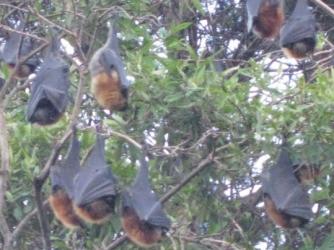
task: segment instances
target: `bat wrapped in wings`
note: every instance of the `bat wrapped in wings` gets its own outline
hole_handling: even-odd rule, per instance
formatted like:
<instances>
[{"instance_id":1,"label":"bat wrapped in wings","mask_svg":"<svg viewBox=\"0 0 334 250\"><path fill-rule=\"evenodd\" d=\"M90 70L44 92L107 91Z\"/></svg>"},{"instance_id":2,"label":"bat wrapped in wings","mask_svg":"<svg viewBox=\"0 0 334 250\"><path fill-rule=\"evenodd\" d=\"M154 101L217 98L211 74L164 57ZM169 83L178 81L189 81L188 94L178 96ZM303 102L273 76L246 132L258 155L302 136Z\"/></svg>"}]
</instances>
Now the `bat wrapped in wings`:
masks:
<instances>
[{"instance_id":1,"label":"bat wrapped in wings","mask_svg":"<svg viewBox=\"0 0 334 250\"><path fill-rule=\"evenodd\" d=\"M73 209L72 203L74 187L73 186L73 180L75 176L80 170L80 161L79 157L80 149L80 144L77 138L75 130L73 131L72 140L66 157L64 161L52 166L50 171L50 175L52 187L52 193L49 197L50 206L55 215L57 219L61 221L63 225L71 229L74 229L82 226L82 223L80 219L75 213Z\"/></svg>"},{"instance_id":2,"label":"bat wrapped in wings","mask_svg":"<svg viewBox=\"0 0 334 250\"><path fill-rule=\"evenodd\" d=\"M145 159L144 154L140 161L140 168L134 181L131 187L124 191L122 197L122 222L123 228L130 240L142 247L149 247L160 240L165 232L170 228L170 221L163 210L162 206L154 192L153 192L149 181L148 172L148 164Z\"/></svg>"},{"instance_id":3,"label":"bat wrapped in wings","mask_svg":"<svg viewBox=\"0 0 334 250\"><path fill-rule=\"evenodd\" d=\"M89 64L89 69L91 77L91 89L99 105L106 109L124 111L127 107L127 102L129 83L127 81L123 63L119 53L119 49L116 29L114 24L110 26L107 40L103 47L99 48L92 57Z\"/></svg>"},{"instance_id":4,"label":"bat wrapped in wings","mask_svg":"<svg viewBox=\"0 0 334 250\"><path fill-rule=\"evenodd\" d=\"M69 67L59 54L60 40L53 38L48 52L40 68L36 74L36 78L32 81L31 95L28 102L27 115L27 120L32 123L36 123L40 125L49 125L58 121L64 113L69 99L68 93L69 83Z\"/></svg>"},{"instance_id":5,"label":"bat wrapped in wings","mask_svg":"<svg viewBox=\"0 0 334 250\"><path fill-rule=\"evenodd\" d=\"M74 179L74 210L79 217L89 223L100 224L108 220L114 211L116 195L116 180L106 162L105 157L104 140L101 135L97 135L96 143L84 163L83 166Z\"/></svg>"},{"instance_id":6,"label":"bat wrapped in wings","mask_svg":"<svg viewBox=\"0 0 334 250\"><path fill-rule=\"evenodd\" d=\"M316 43L316 22L314 17L312 13L307 4L307 0L297 0L297 2L294 10L282 28L280 34L280 45L284 53L287 57L299 59L303 58L312 53L313 53Z\"/></svg>"},{"instance_id":7,"label":"bat wrapped in wings","mask_svg":"<svg viewBox=\"0 0 334 250\"><path fill-rule=\"evenodd\" d=\"M262 177L262 187L264 194L264 199L266 212L272 221L276 224L284 228L291 228L300 227L309 221L312 216L311 206L307 192L298 181L294 174L293 165L286 147L284 145L282 148L276 164L268 170L264 170Z\"/></svg>"},{"instance_id":8,"label":"bat wrapped in wings","mask_svg":"<svg viewBox=\"0 0 334 250\"><path fill-rule=\"evenodd\" d=\"M1 56L4 62L8 65L10 70L14 70L17 64L23 57L28 55L34 48L34 44L32 39L30 37L26 37L19 33L15 32L9 32L3 50L2 54ZM38 58L35 56L30 57L30 58L20 65L18 65L15 77L19 79L23 79L27 77L32 73L33 73L37 66L38 66L39 62ZM17 31L23 32L25 24L24 20L19 20L19 23L17 27Z\"/></svg>"},{"instance_id":9,"label":"bat wrapped in wings","mask_svg":"<svg viewBox=\"0 0 334 250\"><path fill-rule=\"evenodd\" d=\"M255 34L260 38L268 38L273 39L278 35L282 25L284 21L284 15L283 0L247 0L246 7L247 5L248 19L248 31L252 30L254 34Z\"/></svg>"}]
</instances>

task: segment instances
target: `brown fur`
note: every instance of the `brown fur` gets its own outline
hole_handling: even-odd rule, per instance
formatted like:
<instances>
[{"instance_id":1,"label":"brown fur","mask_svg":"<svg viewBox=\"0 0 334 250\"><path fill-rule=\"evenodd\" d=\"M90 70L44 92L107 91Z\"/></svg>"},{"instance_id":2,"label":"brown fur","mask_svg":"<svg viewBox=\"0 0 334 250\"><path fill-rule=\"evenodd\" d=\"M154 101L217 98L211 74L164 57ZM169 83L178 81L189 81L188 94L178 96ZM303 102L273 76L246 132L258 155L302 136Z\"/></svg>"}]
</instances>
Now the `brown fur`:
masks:
<instances>
[{"instance_id":1,"label":"brown fur","mask_svg":"<svg viewBox=\"0 0 334 250\"><path fill-rule=\"evenodd\" d=\"M74 212L72 205L72 201L71 200L65 192L64 190L60 189L59 189L51 195L50 196L48 200L51 208L56 218L66 227L70 229L75 229L80 227L81 226L81 222Z\"/></svg>"},{"instance_id":2,"label":"brown fur","mask_svg":"<svg viewBox=\"0 0 334 250\"><path fill-rule=\"evenodd\" d=\"M292 228L299 227L308 222L304 219L295 216L291 216L284 213L278 210L275 205L273 201L267 193L264 197L265 209L268 216L275 224L284 228Z\"/></svg>"},{"instance_id":3,"label":"brown fur","mask_svg":"<svg viewBox=\"0 0 334 250\"><path fill-rule=\"evenodd\" d=\"M114 208L112 203L112 205L107 202L102 198L83 206L78 206L74 204L74 209L76 213L79 217L87 222L94 224L101 224L107 221L110 217L113 212Z\"/></svg>"},{"instance_id":4,"label":"brown fur","mask_svg":"<svg viewBox=\"0 0 334 250\"><path fill-rule=\"evenodd\" d=\"M91 88L94 95L97 101L103 108L113 110L117 110L121 111L125 109L127 105L127 97L123 95L118 75L116 71L112 71L112 73L108 74L104 72L97 75L92 78L92 84Z\"/></svg>"},{"instance_id":5,"label":"brown fur","mask_svg":"<svg viewBox=\"0 0 334 250\"><path fill-rule=\"evenodd\" d=\"M15 76L17 79L21 80L26 78L31 74L33 70L32 70L31 66L30 66L26 64L22 64L24 65L20 65L17 70ZM11 64L10 63L9 68L10 73L12 73L15 67L15 64Z\"/></svg>"},{"instance_id":6,"label":"brown fur","mask_svg":"<svg viewBox=\"0 0 334 250\"><path fill-rule=\"evenodd\" d=\"M308 185L313 183L316 178L320 175L320 171L319 167L310 165L302 164L293 166L294 167L295 175L299 182L304 185Z\"/></svg>"},{"instance_id":7,"label":"brown fur","mask_svg":"<svg viewBox=\"0 0 334 250\"><path fill-rule=\"evenodd\" d=\"M258 37L263 38L268 38L272 39L276 37L279 33L284 21L284 13L283 6L279 2L274 4L269 0L263 0L258 15L254 21L253 26L253 31Z\"/></svg>"},{"instance_id":8,"label":"brown fur","mask_svg":"<svg viewBox=\"0 0 334 250\"><path fill-rule=\"evenodd\" d=\"M290 44L282 48L283 53L289 58L301 59L307 57L308 55L313 53L315 45L311 43L310 44L307 40L303 40L292 44Z\"/></svg>"},{"instance_id":9,"label":"brown fur","mask_svg":"<svg viewBox=\"0 0 334 250\"><path fill-rule=\"evenodd\" d=\"M162 238L163 232L162 228L151 225L146 222L141 221L133 209L129 208L124 208L122 212L122 224L123 228L130 240L139 246L147 248L150 247L156 243Z\"/></svg>"}]
</instances>

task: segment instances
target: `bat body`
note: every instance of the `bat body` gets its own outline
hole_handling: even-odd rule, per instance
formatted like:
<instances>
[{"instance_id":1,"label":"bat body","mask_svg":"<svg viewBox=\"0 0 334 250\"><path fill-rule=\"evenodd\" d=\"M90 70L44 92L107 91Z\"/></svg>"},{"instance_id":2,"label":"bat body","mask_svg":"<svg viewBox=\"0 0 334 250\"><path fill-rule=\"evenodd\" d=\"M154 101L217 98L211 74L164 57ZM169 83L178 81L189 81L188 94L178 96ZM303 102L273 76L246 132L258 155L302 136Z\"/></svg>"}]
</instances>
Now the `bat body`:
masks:
<instances>
[{"instance_id":1,"label":"bat body","mask_svg":"<svg viewBox=\"0 0 334 250\"><path fill-rule=\"evenodd\" d=\"M316 178L320 175L320 170L319 166L316 166L312 164L297 164L293 166L294 172L295 175L297 179L301 184L306 185L312 184Z\"/></svg>"},{"instance_id":2,"label":"bat body","mask_svg":"<svg viewBox=\"0 0 334 250\"><path fill-rule=\"evenodd\" d=\"M300 227L307 223L309 221L306 219L301 217L295 216L291 216L277 209L274 202L268 194L265 194L264 196L265 210L268 216L275 224L284 228L291 228Z\"/></svg>"},{"instance_id":3,"label":"bat body","mask_svg":"<svg viewBox=\"0 0 334 250\"><path fill-rule=\"evenodd\" d=\"M141 221L134 209L127 207L122 210L122 224L123 228L131 240L136 244L142 247L150 247L161 239L163 235L163 227L157 227L146 222Z\"/></svg>"},{"instance_id":4,"label":"bat body","mask_svg":"<svg viewBox=\"0 0 334 250\"><path fill-rule=\"evenodd\" d=\"M74 209L77 215L84 220L90 223L99 224L103 223L108 220L114 211L116 195L116 180L105 161L104 144L104 140L98 134L96 143L83 165L81 169L74 179Z\"/></svg>"},{"instance_id":5,"label":"bat body","mask_svg":"<svg viewBox=\"0 0 334 250\"><path fill-rule=\"evenodd\" d=\"M108 38L106 44L95 52L90 61L89 65L89 69L91 77L91 89L99 105L105 109L122 111L127 108L128 89L129 85L126 76L123 63L119 54L118 42L115 28L111 27L109 31Z\"/></svg>"},{"instance_id":6,"label":"bat body","mask_svg":"<svg viewBox=\"0 0 334 250\"><path fill-rule=\"evenodd\" d=\"M29 54L34 48L31 38L25 37L18 33L10 32L6 41L2 54L2 58L9 67L9 71L13 71L16 65L21 58ZM40 61L34 56L33 56L20 65L18 67L15 76L16 78L21 79L27 78L30 74L34 72ZM24 22L20 20L20 23L17 29L22 32L24 28Z\"/></svg>"},{"instance_id":7,"label":"bat body","mask_svg":"<svg viewBox=\"0 0 334 250\"><path fill-rule=\"evenodd\" d=\"M283 146L276 165L267 170L264 171L262 175L262 186L264 194L265 208L268 215L273 222L278 225L285 228L292 228L302 226L309 221L312 216L311 205L306 190L303 189L294 174L292 161L290 160L288 152L285 146Z\"/></svg>"},{"instance_id":8,"label":"bat body","mask_svg":"<svg viewBox=\"0 0 334 250\"><path fill-rule=\"evenodd\" d=\"M313 52L316 44L316 24L315 19L312 13L309 9L306 0L298 0L294 10L289 18L282 28L280 34L280 45L285 55L290 58L300 59L305 57Z\"/></svg>"},{"instance_id":9,"label":"bat body","mask_svg":"<svg viewBox=\"0 0 334 250\"><path fill-rule=\"evenodd\" d=\"M66 192L63 188L57 187L52 190L52 194L50 195L48 200L51 208L56 218L66 227L70 229L75 229L81 227L82 227L82 222L73 210L72 201Z\"/></svg>"},{"instance_id":10,"label":"bat body","mask_svg":"<svg viewBox=\"0 0 334 250\"><path fill-rule=\"evenodd\" d=\"M76 137L75 132L73 132L72 143L70 147L66 158L64 162L52 166L51 169L50 174L52 186L52 193L49 197L49 203L51 208L54 213L55 217L67 228L74 229L82 227L82 223L78 216L74 212L72 204L73 192L73 179L79 170L80 166L79 153L80 149L80 145Z\"/></svg>"},{"instance_id":11,"label":"bat body","mask_svg":"<svg viewBox=\"0 0 334 250\"><path fill-rule=\"evenodd\" d=\"M276 37L279 33L280 29L283 24L284 20L284 15L283 2L280 0L247 0L248 22L248 31L252 30L254 34L255 34L260 38L268 38L272 39Z\"/></svg>"},{"instance_id":12,"label":"bat body","mask_svg":"<svg viewBox=\"0 0 334 250\"><path fill-rule=\"evenodd\" d=\"M32 123L36 123L40 125L51 125L58 121L64 113L68 102L69 74L69 67L56 51L59 49L59 41L54 39L53 40L50 50L47 54L39 70L36 74L36 78L32 82L31 96L28 102L27 115L27 120Z\"/></svg>"},{"instance_id":13,"label":"bat body","mask_svg":"<svg viewBox=\"0 0 334 250\"><path fill-rule=\"evenodd\" d=\"M170 226L170 222L162 208L161 204L151 188L148 177L148 164L143 156L141 160L141 165L134 182L131 187L126 190L123 194L122 207L122 225L124 230L131 241L142 247L149 247L158 242L169 228Z\"/></svg>"}]
</instances>

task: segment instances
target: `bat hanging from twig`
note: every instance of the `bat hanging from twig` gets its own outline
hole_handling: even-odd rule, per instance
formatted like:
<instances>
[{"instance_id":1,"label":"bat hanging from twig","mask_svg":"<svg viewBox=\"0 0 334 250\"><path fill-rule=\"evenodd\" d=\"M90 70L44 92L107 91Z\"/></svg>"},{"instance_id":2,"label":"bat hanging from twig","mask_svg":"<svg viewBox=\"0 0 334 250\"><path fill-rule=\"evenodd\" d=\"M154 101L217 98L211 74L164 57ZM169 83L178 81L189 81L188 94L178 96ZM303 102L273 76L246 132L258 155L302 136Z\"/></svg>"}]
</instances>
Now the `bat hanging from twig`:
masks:
<instances>
[{"instance_id":1,"label":"bat hanging from twig","mask_svg":"<svg viewBox=\"0 0 334 250\"><path fill-rule=\"evenodd\" d=\"M307 192L298 181L294 174L293 165L286 147L286 145L283 145L276 164L268 170L264 170L262 177L262 186L264 194L265 209L268 215L273 222L278 225L285 228L291 228L300 227L307 223L312 216L311 206Z\"/></svg>"},{"instance_id":2,"label":"bat hanging from twig","mask_svg":"<svg viewBox=\"0 0 334 250\"><path fill-rule=\"evenodd\" d=\"M97 224L101 224L107 221L113 213L116 199L116 180L106 162L105 157L104 140L101 135L97 134L96 143L87 158L82 167L74 179L74 210L79 217L87 222Z\"/></svg>"},{"instance_id":3,"label":"bat hanging from twig","mask_svg":"<svg viewBox=\"0 0 334 250\"><path fill-rule=\"evenodd\" d=\"M248 31L252 30L254 34L255 34L260 38L268 38L272 39L276 37L279 33L284 21L284 15L283 0L247 0L248 24Z\"/></svg>"},{"instance_id":4,"label":"bat hanging from twig","mask_svg":"<svg viewBox=\"0 0 334 250\"><path fill-rule=\"evenodd\" d=\"M28 102L27 113L27 120L32 123L36 123L40 125L50 125L58 121L64 113L69 99L68 93L69 83L69 67L64 60L60 57L59 52L60 43L59 39L53 37L49 50L40 68L36 74L36 78L32 81L31 94Z\"/></svg>"},{"instance_id":5,"label":"bat hanging from twig","mask_svg":"<svg viewBox=\"0 0 334 250\"><path fill-rule=\"evenodd\" d=\"M119 53L118 39L114 20L112 25L110 26L107 40L103 47L99 48L94 54L89 63L89 67L91 78L91 89L99 105L106 109L122 111L127 108L127 103L129 83L127 81L123 63Z\"/></svg>"},{"instance_id":6,"label":"bat hanging from twig","mask_svg":"<svg viewBox=\"0 0 334 250\"><path fill-rule=\"evenodd\" d=\"M74 187L73 186L73 180L75 175L79 172L80 168L80 161L79 157L80 149L80 144L77 138L76 133L76 128L73 131L71 144L66 157L65 156L65 160L55 165L51 166L50 175L52 187L52 193L49 197L50 206L55 215L57 219L61 221L63 225L71 229L74 229L80 227L84 227L79 217L75 213L73 209L72 203Z\"/></svg>"},{"instance_id":7,"label":"bat hanging from twig","mask_svg":"<svg viewBox=\"0 0 334 250\"><path fill-rule=\"evenodd\" d=\"M316 22L314 17L307 3L307 0L297 0L297 2L294 10L289 18L282 28L280 34L280 45L284 53L288 57L298 59L304 58L308 55L312 54L315 48L316 44Z\"/></svg>"},{"instance_id":8,"label":"bat hanging from twig","mask_svg":"<svg viewBox=\"0 0 334 250\"><path fill-rule=\"evenodd\" d=\"M170 227L170 221L163 210L162 206L154 192L153 192L149 181L148 172L148 164L145 159L145 155L143 154L140 161L140 167L136 177L131 187L124 191L122 197L122 222L123 228L130 240L141 247L150 247L161 239L164 234Z\"/></svg>"}]
</instances>

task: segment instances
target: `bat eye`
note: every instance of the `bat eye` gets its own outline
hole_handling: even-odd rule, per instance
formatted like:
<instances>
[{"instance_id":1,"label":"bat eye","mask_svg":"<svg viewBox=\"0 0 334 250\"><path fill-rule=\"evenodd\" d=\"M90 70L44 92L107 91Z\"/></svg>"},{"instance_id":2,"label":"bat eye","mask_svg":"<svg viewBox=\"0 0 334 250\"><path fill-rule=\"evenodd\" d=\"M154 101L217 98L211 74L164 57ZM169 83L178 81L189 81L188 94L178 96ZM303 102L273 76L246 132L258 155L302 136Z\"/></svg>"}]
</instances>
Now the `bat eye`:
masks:
<instances>
[{"instance_id":1,"label":"bat eye","mask_svg":"<svg viewBox=\"0 0 334 250\"><path fill-rule=\"evenodd\" d=\"M110 65L110 69L112 70L116 67L113 65L114 64Z\"/></svg>"}]
</instances>

